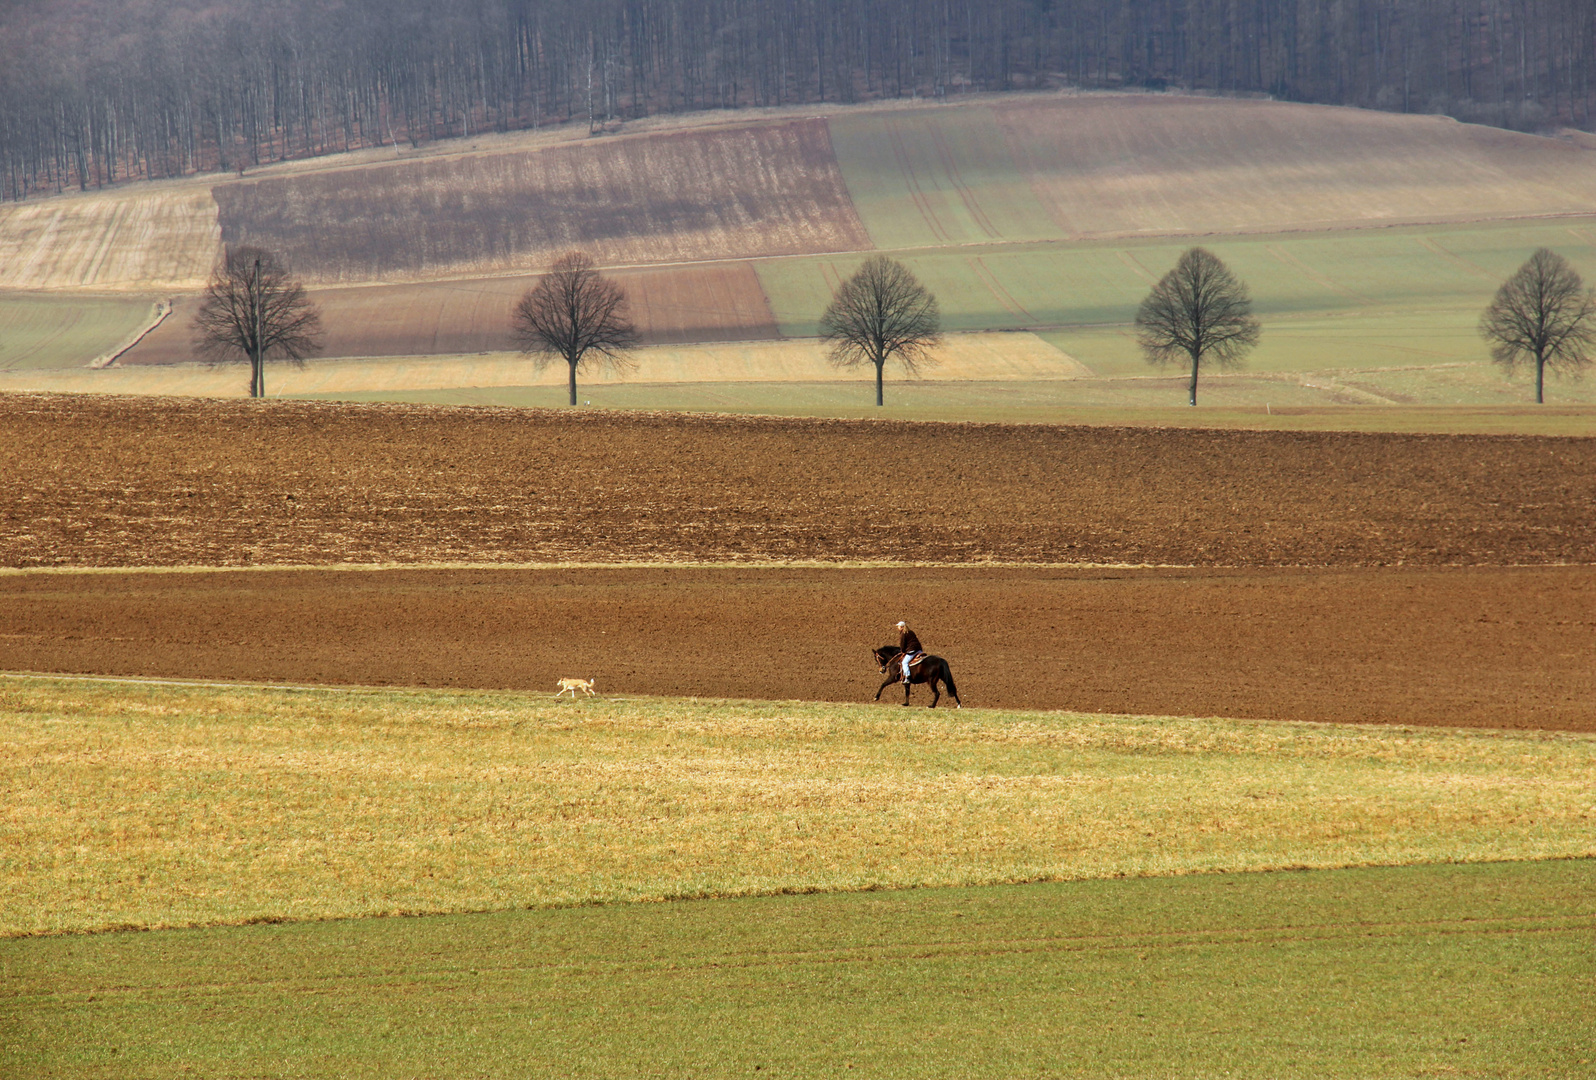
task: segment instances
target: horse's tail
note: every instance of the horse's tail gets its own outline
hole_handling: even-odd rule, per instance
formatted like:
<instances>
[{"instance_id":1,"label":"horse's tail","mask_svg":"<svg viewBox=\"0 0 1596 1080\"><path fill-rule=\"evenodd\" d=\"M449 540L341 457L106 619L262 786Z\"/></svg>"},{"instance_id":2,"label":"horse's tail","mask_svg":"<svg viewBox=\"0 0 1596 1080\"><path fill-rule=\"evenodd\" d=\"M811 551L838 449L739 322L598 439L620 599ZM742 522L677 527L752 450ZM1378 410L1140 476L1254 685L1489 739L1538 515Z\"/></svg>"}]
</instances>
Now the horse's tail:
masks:
<instances>
[{"instance_id":1,"label":"horse's tail","mask_svg":"<svg viewBox=\"0 0 1596 1080\"><path fill-rule=\"evenodd\" d=\"M944 659L942 662L942 674L943 680L947 687L949 693L955 698L956 702L959 700L959 695L951 673L951 665Z\"/></svg>"}]
</instances>

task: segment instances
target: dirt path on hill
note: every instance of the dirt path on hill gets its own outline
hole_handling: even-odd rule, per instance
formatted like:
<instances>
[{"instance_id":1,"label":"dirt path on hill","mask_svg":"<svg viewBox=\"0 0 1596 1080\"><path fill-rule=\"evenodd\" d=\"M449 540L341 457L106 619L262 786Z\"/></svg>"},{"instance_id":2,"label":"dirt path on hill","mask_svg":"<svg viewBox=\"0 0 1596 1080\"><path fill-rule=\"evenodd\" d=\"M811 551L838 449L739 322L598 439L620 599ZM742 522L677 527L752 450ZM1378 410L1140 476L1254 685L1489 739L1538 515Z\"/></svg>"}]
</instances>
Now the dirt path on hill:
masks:
<instances>
[{"instance_id":1,"label":"dirt path on hill","mask_svg":"<svg viewBox=\"0 0 1596 1080\"><path fill-rule=\"evenodd\" d=\"M879 683L868 649L892 639L892 622L907 617L932 651L949 659L966 705L1281 719L1596 731L1596 567L1305 570L715 569L272 571L130 574L37 573L0 576L0 669L215 679L529 689L551 692L560 677L594 677L601 693L868 701Z\"/></svg>"}]
</instances>

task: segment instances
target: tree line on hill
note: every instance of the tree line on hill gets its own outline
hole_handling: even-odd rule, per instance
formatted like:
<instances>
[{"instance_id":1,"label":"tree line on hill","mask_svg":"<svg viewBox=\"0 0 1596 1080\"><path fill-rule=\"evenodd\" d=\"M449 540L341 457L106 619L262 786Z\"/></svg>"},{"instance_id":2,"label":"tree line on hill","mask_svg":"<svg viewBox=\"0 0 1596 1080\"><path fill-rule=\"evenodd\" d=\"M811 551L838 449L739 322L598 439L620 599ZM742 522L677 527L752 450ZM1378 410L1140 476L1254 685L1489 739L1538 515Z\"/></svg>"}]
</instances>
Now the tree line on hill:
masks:
<instances>
[{"instance_id":1,"label":"tree line on hill","mask_svg":"<svg viewBox=\"0 0 1596 1080\"><path fill-rule=\"evenodd\" d=\"M1285 99L1431 113L1524 129L1590 124L1596 93L1596 6L1587 0L452 0L15 0L0 7L0 198L250 166L273 160L583 120L591 126L657 113L1061 86L1167 88L1270 94Z\"/></svg>"}]
</instances>

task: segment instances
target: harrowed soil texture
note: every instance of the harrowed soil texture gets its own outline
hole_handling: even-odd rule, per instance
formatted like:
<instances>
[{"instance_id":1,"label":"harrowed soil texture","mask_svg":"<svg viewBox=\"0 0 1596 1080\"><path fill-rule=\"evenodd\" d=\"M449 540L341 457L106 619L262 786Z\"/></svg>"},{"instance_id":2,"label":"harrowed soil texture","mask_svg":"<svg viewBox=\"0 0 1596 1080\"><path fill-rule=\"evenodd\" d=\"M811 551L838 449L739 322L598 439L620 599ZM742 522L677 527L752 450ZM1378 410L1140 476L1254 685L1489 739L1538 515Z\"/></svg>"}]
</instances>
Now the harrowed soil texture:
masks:
<instances>
[{"instance_id":1,"label":"harrowed soil texture","mask_svg":"<svg viewBox=\"0 0 1596 1080\"><path fill-rule=\"evenodd\" d=\"M868 655L906 617L951 665L967 706L1596 731L1596 440L953 425L422 407L15 396L1 397L0 565L22 568L231 565L252 570L0 573L0 670L340 684L553 689L559 677L595 677L600 693L868 701L881 680ZM547 562L676 562L676 566L330 569L327 563ZM757 566L755 559L945 561L949 566ZM1027 562L1186 564L1131 567L990 565Z\"/></svg>"},{"instance_id":2,"label":"harrowed soil texture","mask_svg":"<svg viewBox=\"0 0 1596 1080\"><path fill-rule=\"evenodd\" d=\"M907 618L932 652L947 657L966 706L1073 709L1093 712L1596 731L1596 569L1586 567L1308 570L1048 570L1013 568L802 569L680 568L303 571L0 575L0 669L272 682L530 689L553 694L559 677L594 678L598 693L869 702L881 682L869 649L895 640L894 621ZM882 693L883 709L903 701L901 685ZM912 702L929 704L926 688L915 687Z\"/></svg>"},{"instance_id":3,"label":"harrowed soil texture","mask_svg":"<svg viewBox=\"0 0 1596 1080\"><path fill-rule=\"evenodd\" d=\"M1596 439L956 424L391 405L0 395L0 567L585 561L589 562L777 560L1137 564L1216 567L1596 564Z\"/></svg>"}]
</instances>

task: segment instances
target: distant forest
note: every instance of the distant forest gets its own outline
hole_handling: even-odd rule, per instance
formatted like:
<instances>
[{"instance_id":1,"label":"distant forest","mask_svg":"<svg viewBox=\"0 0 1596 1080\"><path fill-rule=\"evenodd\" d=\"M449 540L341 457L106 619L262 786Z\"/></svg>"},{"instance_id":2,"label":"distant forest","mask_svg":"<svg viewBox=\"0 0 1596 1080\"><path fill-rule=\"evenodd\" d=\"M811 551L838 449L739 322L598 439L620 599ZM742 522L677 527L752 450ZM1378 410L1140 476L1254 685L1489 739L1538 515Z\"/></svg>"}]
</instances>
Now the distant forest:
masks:
<instances>
[{"instance_id":1,"label":"distant forest","mask_svg":"<svg viewBox=\"0 0 1596 1080\"><path fill-rule=\"evenodd\" d=\"M648 114L1062 86L1206 90L1455 116L1462 119L1530 130L1591 123L1596 67L1596 4L1589 0L229 0L0 0L0 199L211 170L240 170L272 160L573 121L600 127Z\"/></svg>"}]
</instances>

